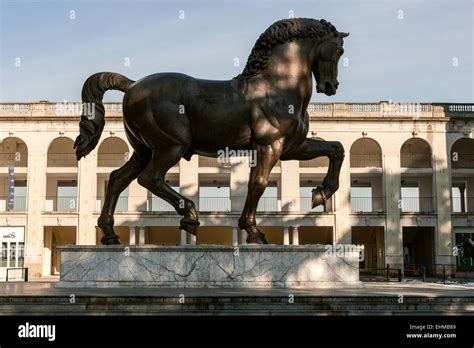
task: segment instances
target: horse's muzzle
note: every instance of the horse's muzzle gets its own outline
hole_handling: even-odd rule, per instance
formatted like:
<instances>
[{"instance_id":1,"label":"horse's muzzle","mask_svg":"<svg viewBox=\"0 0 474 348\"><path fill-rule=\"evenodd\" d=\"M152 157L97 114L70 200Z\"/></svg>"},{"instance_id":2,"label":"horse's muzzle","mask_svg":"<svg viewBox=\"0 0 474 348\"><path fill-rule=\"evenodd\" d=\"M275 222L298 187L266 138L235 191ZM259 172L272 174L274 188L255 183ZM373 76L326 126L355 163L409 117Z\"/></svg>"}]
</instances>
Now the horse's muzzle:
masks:
<instances>
[{"instance_id":1,"label":"horse's muzzle","mask_svg":"<svg viewBox=\"0 0 474 348\"><path fill-rule=\"evenodd\" d=\"M325 89L324 93L328 96L331 96L336 94L337 86L337 84L333 84L329 82L326 82L325 85Z\"/></svg>"},{"instance_id":2,"label":"horse's muzzle","mask_svg":"<svg viewBox=\"0 0 474 348\"><path fill-rule=\"evenodd\" d=\"M336 86L329 82L325 82L325 84L324 85L318 84L316 86L316 91L319 93L323 93L327 95L327 96L331 96L336 94L337 87L337 83Z\"/></svg>"}]
</instances>

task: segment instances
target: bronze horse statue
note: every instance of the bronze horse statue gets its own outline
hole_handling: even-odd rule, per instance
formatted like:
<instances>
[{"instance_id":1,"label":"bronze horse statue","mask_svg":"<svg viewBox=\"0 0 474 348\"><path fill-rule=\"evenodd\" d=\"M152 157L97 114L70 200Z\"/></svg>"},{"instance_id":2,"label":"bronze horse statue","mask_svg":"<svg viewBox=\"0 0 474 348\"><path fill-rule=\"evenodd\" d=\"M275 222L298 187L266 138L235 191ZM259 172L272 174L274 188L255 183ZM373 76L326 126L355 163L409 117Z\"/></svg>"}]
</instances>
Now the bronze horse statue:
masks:
<instances>
[{"instance_id":1,"label":"bronze horse statue","mask_svg":"<svg viewBox=\"0 0 474 348\"><path fill-rule=\"evenodd\" d=\"M165 181L166 172L183 158L189 160L195 154L216 158L218 151L223 149L256 151L256 166L251 168L246 202L237 226L248 233L247 243L267 244L265 236L257 227L255 216L259 200L267 186L269 174L278 160L309 160L326 155L330 161L328 171L321 185L313 190L312 201L313 208L326 202L338 188L340 170L344 156L344 148L339 141L324 141L308 138L309 122L307 107L312 95L313 74L317 83L316 90L329 96L334 95L338 86L338 62L343 52L343 39L350 34L339 32L329 21L304 18L278 20L260 35L250 54L243 72L231 80L217 81L198 79L179 73L156 73L135 82L120 74L107 72L97 73L87 79L82 90L83 110L80 121L80 133L74 144L78 160L90 153L97 145L104 127L105 120L102 99L106 90L119 90L125 93L123 101L123 118L126 135L134 151L129 160L120 168L111 172L105 199L98 224L104 234L101 240L102 244L120 244L119 237L115 234L113 214L120 193L135 179L152 193L170 203L182 217L179 227L196 236L200 224L194 202L174 191Z\"/></svg>"}]
</instances>

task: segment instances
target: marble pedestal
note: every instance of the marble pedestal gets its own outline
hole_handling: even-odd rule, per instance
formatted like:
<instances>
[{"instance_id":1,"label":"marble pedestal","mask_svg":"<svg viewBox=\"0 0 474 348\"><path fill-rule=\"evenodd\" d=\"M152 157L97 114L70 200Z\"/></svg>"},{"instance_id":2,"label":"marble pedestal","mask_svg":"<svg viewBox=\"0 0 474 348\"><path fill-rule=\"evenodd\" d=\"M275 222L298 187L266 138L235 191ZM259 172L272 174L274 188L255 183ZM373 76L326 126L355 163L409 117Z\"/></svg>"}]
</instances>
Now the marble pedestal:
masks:
<instances>
[{"instance_id":1,"label":"marble pedestal","mask_svg":"<svg viewBox=\"0 0 474 348\"><path fill-rule=\"evenodd\" d=\"M310 288L333 287L360 287L359 276L359 251L353 246L343 253L330 252L330 246L318 245L291 246L273 245L242 245L237 247L209 245L158 246L154 245L114 246L75 246L71 245L58 247L61 254L61 274L57 287L77 287L81 288L112 287L156 287L179 288Z\"/></svg>"}]
</instances>

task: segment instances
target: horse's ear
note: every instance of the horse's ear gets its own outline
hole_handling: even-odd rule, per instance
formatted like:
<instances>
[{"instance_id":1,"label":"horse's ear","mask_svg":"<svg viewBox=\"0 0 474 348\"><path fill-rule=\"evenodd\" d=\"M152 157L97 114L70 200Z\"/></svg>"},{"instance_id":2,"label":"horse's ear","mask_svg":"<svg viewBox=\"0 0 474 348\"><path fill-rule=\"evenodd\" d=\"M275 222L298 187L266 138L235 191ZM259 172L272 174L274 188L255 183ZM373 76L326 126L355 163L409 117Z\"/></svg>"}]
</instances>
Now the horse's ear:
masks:
<instances>
[{"instance_id":1,"label":"horse's ear","mask_svg":"<svg viewBox=\"0 0 474 348\"><path fill-rule=\"evenodd\" d=\"M349 36L350 34L351 33L342 32L338 32L338 38L342 39Z\"/></svg>"}]
</instances>

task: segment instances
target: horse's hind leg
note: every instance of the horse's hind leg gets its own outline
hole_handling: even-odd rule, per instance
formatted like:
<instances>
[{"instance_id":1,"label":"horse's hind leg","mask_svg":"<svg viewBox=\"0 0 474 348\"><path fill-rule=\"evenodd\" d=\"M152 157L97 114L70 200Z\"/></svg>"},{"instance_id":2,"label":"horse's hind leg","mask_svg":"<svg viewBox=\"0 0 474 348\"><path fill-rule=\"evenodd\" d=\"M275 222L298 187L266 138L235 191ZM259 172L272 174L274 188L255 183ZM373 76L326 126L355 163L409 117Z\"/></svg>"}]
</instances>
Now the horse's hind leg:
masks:
<instances>
[{"instance_id":1,"label":"horse's hind leg","mask_svg":"<svg viewBox=\"0 0 474 348\"><path fill-rule=\"evenodd\" d=\"M129 161L120 168L113 171L110 175L103 207L102 206L101 214L98 220L98 226L100 227L104 234L101 240L102 244L120 244L119 237L113 230L114 220L113 216L118 198L121 192L135 179L136 179L146 166L149 160L149 156L144 155L140 155L136 152L134 152Z\"/></svg>"},{"instance_id":2,"label":"horse's hind leg","mask_svg":"<svg viewBox=\"0 0 474 348\"><path fill-rule=\"evenodd\" d=\"M179 194L166 184L165 177L168 170L179 161L186 151L187 147L180 145L173 145L153 151L152 159L142 173L138 177L138 183L146 188L159 197L165 200L174 207L178 214L183 216L179 227L194 235L197 235L197 229L200 223L198 219L198 215L193 201Z\"/></svg>"}]
</instances>

